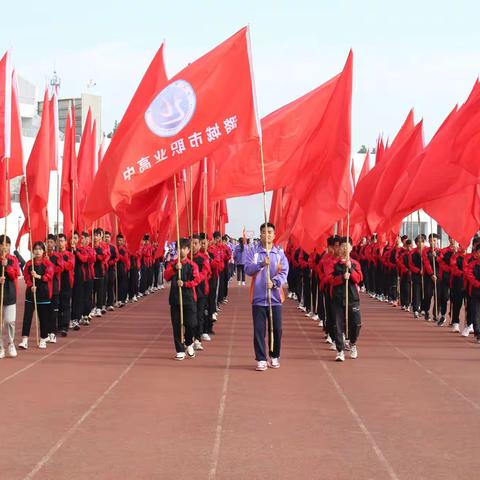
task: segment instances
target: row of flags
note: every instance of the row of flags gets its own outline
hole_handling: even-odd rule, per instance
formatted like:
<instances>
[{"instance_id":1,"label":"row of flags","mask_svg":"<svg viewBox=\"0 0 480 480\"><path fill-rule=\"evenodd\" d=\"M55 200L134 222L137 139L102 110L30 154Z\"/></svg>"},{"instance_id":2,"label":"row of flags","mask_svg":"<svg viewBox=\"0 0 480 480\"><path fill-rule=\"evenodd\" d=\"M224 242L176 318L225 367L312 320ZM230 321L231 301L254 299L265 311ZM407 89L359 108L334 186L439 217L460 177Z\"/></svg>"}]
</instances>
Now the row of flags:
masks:
<instances>
[{"instance_id":1,"label":"row of flags","mask_svg":"<svg viewBox=\"0 0 480 480\"><path fill-rule=\"evenodd\" d=\"M65 234L99 225L125 234L130 244L136 245L147 231L160 243L175 236L176 218L178 213L182 235L197 231L222 229L228 221L226 198L273 191L270 219L276 224L278 240L292 239L310 251L333 231L335 225L349 226L354 239L375 232L388 239L397 234L403 218L420 208L428 212L463 244L480 225L478 181L479 177L480 89L478 81L464 105L453 110L428 145L424 145L422 121L415 123L412 109L392 143L378 139L375 167L370 168L369 154L356 183L351 160L351 111L353 72L353 52L349 54L341 72L317 88L259 120L251 61L248 29L244 28L169 79L165 69L162 44L146 71L106 151L96 144L96 125L89 110L78 153L75 146L75 105L70 106L65 131L60 201ZM31 221L21 229L35 240L45 238L48 221L49 173L57 168L57 99L46 92L40 128L27 165L21 192L22 208ZM7 53L0 65L0 151L3 169L9 157L9 179L22 174L21 145L18 110L10 59ZM8 182L0 182L0 206L2 201ZM173 199L176 186L179 202ZM4 204L3 215L10 211Z\"/></svg>"}]
</instances>

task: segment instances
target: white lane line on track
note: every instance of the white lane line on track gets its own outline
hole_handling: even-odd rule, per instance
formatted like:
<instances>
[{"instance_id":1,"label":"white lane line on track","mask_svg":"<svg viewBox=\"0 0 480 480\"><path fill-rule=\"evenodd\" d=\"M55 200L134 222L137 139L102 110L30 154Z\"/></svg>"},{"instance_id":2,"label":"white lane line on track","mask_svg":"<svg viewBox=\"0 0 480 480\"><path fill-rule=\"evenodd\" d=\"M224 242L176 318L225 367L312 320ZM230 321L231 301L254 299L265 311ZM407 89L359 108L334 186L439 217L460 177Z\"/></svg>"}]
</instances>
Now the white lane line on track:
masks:
<instances>
[{"instance_id":1,"label":"white lane line on track","mask_svg":"<svg viewBox=\"0 0 480 480\"><path fill-rule=\"evenodd\" d=\"M32 480L38 472L46 465L55 454L69 439L76 431L88 418L111 392L131 370L135 365L145 354L152 345L163 333L167 329L167 324L143 349L129 364L110 385L85 412L76 422L41 459L30 472L24 478L24 480Z\"/></svg>"},{"instance_id":2,"label":"white lane line on track","mask_svg":"<svg viewBox=\"0 0 480 480\"><path fill-rule=\"evenodd\" d=\"M348 410L356 422L372 448L378 459L387 471L388 475L391 480L399 480L398 476L378 445L374 438L348 398L346 394L330 370L326 362L322 360L316 348L311 341L309 336L306 333L303 327L298 319L296 319L297 324L302 332L303 335L306 339L311 349L320 362L327 375L334 386L337 392L345 404Z\"/></svg>"},{"instance_id":3,"label":"white lane line on track","mask_svg":"<svg viewBox=\"0 0 480 480\"><path fill-rule=\"evenodd\" d=\"M95 330L108 324L112 321L118 318L120 313L125 313L128 311L132 311L135 306L141 305L141 303L135 303L130 310L122 312L118 312L109 318L98 324L88 329L87 333L84 334L76 338L69 341L63 345L56 349L50 353L45 355L31 363L14 372L8 376L0 380L0 386L24 372L27 371L43 361L61 351L67 347L88 336L95 331Z\"/></svg>"},{"instance_id":4,"label":"white lane line on track","mask_svg":"<svg viewBox=\"0 0 480 480\"><path fill-rule=\"evenodd\" d=\"M228 389L230 374L230 369L233 346L233 340L237 315L237 306L235 306L230 333L229 346L225 368L223 385L217 418L217 422L215 438L212 453L211 465L208 478L210 480L214 480L216 477L220 451L221 440L223 429L223 423Z\"/></svg>"}]
</instances>

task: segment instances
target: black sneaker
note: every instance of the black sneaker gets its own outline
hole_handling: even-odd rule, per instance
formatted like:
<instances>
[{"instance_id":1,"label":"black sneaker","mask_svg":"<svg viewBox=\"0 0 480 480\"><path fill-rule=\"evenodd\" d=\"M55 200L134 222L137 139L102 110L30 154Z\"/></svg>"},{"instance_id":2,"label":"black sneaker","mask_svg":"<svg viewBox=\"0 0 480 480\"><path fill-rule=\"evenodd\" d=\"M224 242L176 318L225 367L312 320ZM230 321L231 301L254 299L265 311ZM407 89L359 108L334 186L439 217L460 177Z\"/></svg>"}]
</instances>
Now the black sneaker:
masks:
<instances>
[{"instance_id":1,"label":"black sneaker","mask_svg":"<svg viewBox=\"0 0 480 480\"><path fill-rule=\"evenodd\" d=\"M444 326L446 322L446 318L443 316L438 320L437 325L441 327L442 326Z\"/></svg>"},{"instance_id":2,"label":"black sneaker","mask_svg":"<svg viewBox=\"0 0 480 480\"><path fill-rule=\"evenodd\" d=\"M66 330L62 330L61 329L60 334L62 337L67 337L68 333Z\"/></svg>"}]
</instances>

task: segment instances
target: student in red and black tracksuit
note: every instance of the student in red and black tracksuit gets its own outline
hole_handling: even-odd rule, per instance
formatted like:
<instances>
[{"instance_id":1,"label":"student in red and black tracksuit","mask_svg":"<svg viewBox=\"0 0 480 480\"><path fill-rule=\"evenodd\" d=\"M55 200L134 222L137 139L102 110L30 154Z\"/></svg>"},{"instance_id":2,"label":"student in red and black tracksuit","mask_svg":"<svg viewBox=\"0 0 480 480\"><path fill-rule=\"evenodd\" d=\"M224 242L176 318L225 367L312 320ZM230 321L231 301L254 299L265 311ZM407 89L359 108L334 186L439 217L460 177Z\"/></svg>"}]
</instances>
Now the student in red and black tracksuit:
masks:
<instances>
[{"instance_id":1,"label":"student in red and black tracksuit","mask_svg":"<svg viewBox=\"0 0 480 480\"><path fill-rule=\"evenodd\" d=\"M451 258L458 251L458 246L453 238L449 237L449 246L440 251L438 257L439 270L438 274L439 280L437 281L439 296L438 303L439 301L440 317L438 321L438 325L441 326L445 325L448 301L451 300L451 294L450 290L451 282Z\"/></svg>"},{"instance_id":2,"label":"student in red and black tracksuit","mask_svg":"<svg viewBox=\"0 0 480 480\"><path fill-rule=\"evenodd\" d=\"M311 271L309 265L309 260L310 256L307 252L302 249L302 253L300 254L299 261L301 272L301 277L303 297L303 306L307 316L310 316L312 306L311 289Z\"/></svg>"},{"instance_id":3,"label":"student in red and black tracksuit","mask_svg":"<svg viewBox=\"0 0 480 480\"><path fill-rule=\"evenodd\" d=\"M118 252L117 247L111 243L111 233L106 231L104 235L105 246L109 253L106 275L107 282L106 283L106 306L109 311L114 311L114 303L119 300L115 298L116 294L117 273Z\"/></svg>"},{"instance_id":4,"label":"student in red and black tracksuit","mask_svg":"<svg viewBox=\"0 0 480 480\"><path fill-rule=\"evenodd\" d=\"M56 332L60 330L58 322L60 305L61 276L64 269L63 259L61 255L55 250L57 237L53 234L49 234L47 240L47 252L46 257L54 266L53 289L51 306L52 308L51 318L52 316L52 326L53 330L49 332L47 339L47 343L56 343Z\"/></svg>"},{"instance_id":5,"label":"student in red and black tracksuit","mask_svg":"<svg viewBox=\"0 0 480 480\"><path fill-rule=\"evenodd\" d=\"M67 336L68 329L71 321L71 312L72 290L74 282L75 255L66 249L67 243L67 237L63 234L59 234L57 239L58 245L58 254L63 263L63 270L61 274L58 320L58 330L63 337Z\"/></svg>"},{"instance_id":6,"label":"student in red and black tracksuit","mask_svg":"<svg viewBox=\"0 0 480 480\"><path fill-rule=\"evenodd\" d=\"M90 243L90 235L86 232L82 232L82 245L88 253L88 268L86 272L85 288L84 295L84 307L83 312L84 318L88 323L95 313L94 303L93 298L93 293L95 272L94 267L96 259L96 254L94 249Z\"/></svg>"},{"instance_id":7,"label":"student in red and black tracksuit","mask_svg":"<svg viewBox=\"0 0 480 480\"><path fill-rule=\"evenodd\" d=\"M142 295L147 295L150 293L150 289L152 285L153 277L152 269L153 261L153 251L149 235L145 235L143 241L140 251L140 266L141 270L140 275L140 285L139 290Z\"/></svg>"},{"instance_id":8,"label":"student in red and black tracksuit","mask_svg":"<svg viewBox=\"0 0 480 480\"><path fill-rule=\"evenodd\" d=\"M205 280L205 287L206 301L204 319L203 331L202 336L202 340L207 341L211 341L210 333L213 332L213 325L212 316L210 312L211 293L213 272L212 267L212 261L210 255L208 251L209 247L209 242L206 234L201 232L200 237L200 253L205 257L208 262L208 268L209 270L208 275Z\"/></svg>"},{"instance_id":9,"label":"student in red and black tracksuit","mask_svg":"<svg viewBox=\"0 0 480 480\"><path fill-rule=\"evenodd\" d=\"M4 328L6 331L7 337L6 352L5 350L4 339L0 337L0 359L5 357L5 355L12 358L17 356L14 342L16 319L17 280L21 273L19 263L16 257L10 254L11 241L8 236L0 235L0 247L2 254L0 259L1 263L1 267L0 285L4 284L3 299L3 314Z\"/></svg>"},{"instance_id":10,"label":"student in red and black tracksuit","mask_svg":"<svg viewBox=\"0 0 480 480\"><path fill-rule=\"evenodd\" d=\"M125 240L123 234L118 234L116 239L117 245L118 257L117 266L118 288L118 298L119 306L122 307L126 304L128 292L128 273L130 269L130 261L128 251L125 245Z\"/></svg>"},{"instance_id":11,"label":"student in red and black tracksuit","mask_svg":"<svg viewBox=\"0 0 480 480\"><path fill-rule=\"evenodd\" d=\"M190 250L190 239L180 239L179 257L168 264L165 274L165 279L171 282L169 301L171 312L171 318L175 348L177 353L175 358L182 361L185 357L185 347L187 355L191 358L195 357L194 342L195 331L197 322L197 302L196 287L199 281L199 273L197 264L188 258ZM179 290L181 288L182 295L184 335L182 339L182 327L181 322Z\"/></svg>"},{"instance_id":12,"label":"student in red and black tracksuit","mask_svg":"<svg viewBox=\"0 0 480 480\"><path fill-rule=\"evenodd\" d=\"M140 258L139 253L131 250L129 252L129 263L130 267L129 274L129 302L138 302L139 286L139 280Z\"/></svg>"},{"instance_id":13,"label":"student in red and black tracksuit","mask_svg":"<svg viewBox=\"0 0 480 480\"><path fill-rule=\"evenodd\" d=\"M88 277L89 267L89 252L86 246L78 243L80 242L78 232L74 232L71 241L71 253L75 256L74 269L74 275L72 297L72 310L70 328L76 330L80 330L80 323L85 324L84 310L85 306L86 282ZM86 238L82 234L82 239ZM86 234L87 240L88 238L88 234ZM82 241L85 245L85 240Z\"/></svg>"},{"instance_id":14,"label":"student in red and black tracksuit","mask_svg":"<svg viewBox=\"0 0 480 480\"><path fill-rule=\"evenodd\" d=\"M332 316L333 316L335 328L335 341L337 353L336 361L344 361L344 355L345 343L344 339L347 314L348 314L348 338L350 342L350 355L353 359L357 358L358 353L356 344L358 339L361 327L360 303L359 294L359 285L362 281L362 276L361 267L358 261L350 258L350 254L352 246L352 242L350 238L342 237L340 246L341 252L340 258L335 261L331 275ZM348 285L348 313L347 313L346 296L346 289Z\"/></svg>"},{"instance_id":15,"label":"student in red and black tracksuit","mask_svg":"<svg viewBox=\"0 0 480 480\"><path fill-rule=\"evenodd\" d=\"M475 254L477 246L480 242L479 237L474 237L472 244L472 253L465 255L463 266L464 275L465 293L465 310L466 324L461 334L463 336L468 337L470 333L474 333L474 319L475 315L474 308L474 302L472 296L472 286L470 282L473 278L472 268L476 258L476 254Z\"/></svg>"},{"instance_id":16,"label":"student in red and black tracksuit","mask_svg":"<svg viewBox=\"0 0 480 480\"><path fill-rule=\"evenodd\" d=\"M94 243L93 248L95 252L94 275L94 280L95 316L100 317L102 315L105 303L105 284L104 280L105 276L105 265L106 253L104 245L102 241L103 235L103 229L98 228L94 230Z\"/></svg>"},{"instance_id":17,"label":"student in red and black tracksuit","mask_svg":"<svg viewBox=\"0 0 480 480\"><path fill-rule=\"evenodd\" d=\"M212 272L209 282L209 299L208 303L209 307L209 319L208 323L212 326L207 333L210 335L215 334L213 327L213 323L217 320L218 304L218 296L221 272L224 267L223 256L223 252L219 245L221 238L219 233L215 232L214 242L208 247L208 252L210 259L210 264Z\"/></svg>"},{"instance_id":18,"label":"student in red and black tracksuit","mask_svg":"<svg viewBox=\"0 0 480 480\"><path fill-rule=\"evenodd\" d=\"M412 275L412 287L413 291L412 296L412 309L414 318L419 318L420 312L424 302L424 282L423 275L424 271L423 258L423 251L425 247L425 243L426 237L422 233L415 238L416 248L411 250L409 254L408 265L410 271Z\"/></svg>"},{"instance_id":19,"label":"student in red and black tracksuit","mask_svg":"<svg viewBox=\"0 0 480 480\"><path fill-rule=\"evenodd\" d=\"M400 301L401 309L409 312L411 303L412 285L411 273L409 267L409 256L412 249L412 241L408 239L404 239L404 247L400 249L397 259L397 271L400 278Z\"/></svg>"},{"instance_id":20,"label":"student in red and black tracksuit","mask_svg":"<svg viewBox=\"0 0 480 480\"><path fill-rule=\"evenodd\" d=\"M473 323L474 333L477 343L480 344L480 243L477 243L474 248L472 255L472 260L465 272L468 278L470 302L471 302L471 315Z\"/></svg>"},{"instance_id":21,"label":"student in red and black tracksuit","mask_svg":"<svg viewBox=\"0 0 480 480\"><path fill-rule=\"evenodd\" d=\"M450 286L451 290L451 314L452 332L460 332L460 313L465 297L465 289L464 270L463 272L465 257L465 250L458 247L458 250L451 256L450 263L450 278L451 282Z\"/></svg>"},{"instance_id":22,"label":"student in red and black tracksuit","mask_svg":"<svg viewBox=\"0 0 480 480\"><path fill-rule=\"evenodd\" d=\"M49 260L45 258L45 246L43 242L35 242L33 245L33 269L32 266L32 260L28 261L25 266L23 272L26 285L26 296L22 330L22 340L18 347L23 349L27 349L32 320L35 309L35 299L40 326L40 337L39 348L46 349L48 335L53 329L51 302L53 289L54 266Z\"/></svg>"},{"instance_id":23,"label":"student in red and black tracksuit","mask_svg":"<svg viewBox=\"0 0 480 480\"><path fill-rule=\"evenodd\" d=\"M209 279L211 272L209 258L208 254L204 251L201 250L201 240L205 238L205 234L200 234L198 235L193 235L192 242L192 246L193 260L197 265L199 273L198 285L196 289L197 297L197 327L195 337L195 348L199 350L204 350L201 341L203 339L208 340L205 335L209 336L205 329L205 320L209 313L205 311L208 309Z\"/></svg>"},{"instance_id":24,"label":"student in red and black tracksuit","mask_svg":"<svg viewBox=\"0 0 480 480\"><path fill-rule=\"evenodd\" d=\"M425 248L422 253L423 257L424 275L424 302L421 310L425 312L425 320L430 322L430 309L433 298L433 321L437 322L438 316L439 297L438 292L439 283L438 280L439 269L437 241L438 237L437 234L430 234L428 238L429 239L430 247Z\"/></svg>"}]
</instances>

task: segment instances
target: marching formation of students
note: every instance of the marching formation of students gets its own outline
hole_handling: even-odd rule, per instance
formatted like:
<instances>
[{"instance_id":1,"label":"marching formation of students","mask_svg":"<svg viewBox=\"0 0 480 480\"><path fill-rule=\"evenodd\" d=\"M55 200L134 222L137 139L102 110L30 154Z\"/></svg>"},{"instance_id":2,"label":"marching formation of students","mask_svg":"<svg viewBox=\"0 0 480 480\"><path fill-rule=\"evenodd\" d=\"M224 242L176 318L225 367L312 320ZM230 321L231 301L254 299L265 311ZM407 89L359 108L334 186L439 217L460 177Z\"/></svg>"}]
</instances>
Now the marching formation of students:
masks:
<instances>
[{"instance_id":1,"label":"marching formation of students","mask_svg":"<svg viewBox=\"0 0 480 480\"><path fill-rule=\"evenodd\" d=\"M474 334L476 342L480 344L480 237L473 237L471 253L467 253L450 237L448 247L440 248L438 235L434 233L428 236L421 234L414 239L415 247L408 236L398 237L394 245L381 245L374 236L353 247L350 238L334 236L328 238L326 250L309 253L289 242L286 251L290 266L288 281L289 292L288 297L299 302L298 308L315 321L324 329L326 341L336 353L336 361L345 361L345 350L350 350L350 358L358 358L357 343L361 326L359 293L363 292L378 300L389 304L413 315L415 319L423 318L440 326L447 326L447 314L453 332L458 332L465 337ZM464 309L464 327L460 328L462 305ZM348 299L345 293L348 284Z\"/></svg>"},{"instance_id":2,"label":"marching formation of students","mask_svg":"<svg viewBox=\"0 0 480 480\"><path fill-rule=\"evenodd\" d=\"M48 235L46 244L38 240L32 246L32 258L22 266L16 256L10 254L11 242L9 237L0 236L2 267L0 282L3 286L3 335L0 341L0 358L17 356L15 341L16 309L19 277L23 274L25 285L25 304L22 328L22 338L17 347L24 350L28 349L32 323L35 313L38 318L39 328L38 348L45 349L48 343L57 343L57 337L66 337L69 330L79 331L81 327L90 325L94 317L100 317L112 311L164 287L163 274L164 250L151 242L149 236L145 235L140 249L134 252L127 249L124 238L121 234L117 235L116 244L112 244L110 233L98 228L93 231L93 245L90 233L84 232L80 235L75 231L70 240L64 234Z\"/></svg>"}]
</instances>

